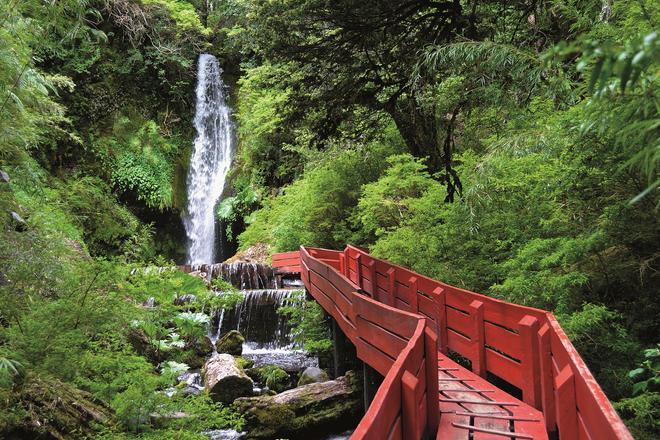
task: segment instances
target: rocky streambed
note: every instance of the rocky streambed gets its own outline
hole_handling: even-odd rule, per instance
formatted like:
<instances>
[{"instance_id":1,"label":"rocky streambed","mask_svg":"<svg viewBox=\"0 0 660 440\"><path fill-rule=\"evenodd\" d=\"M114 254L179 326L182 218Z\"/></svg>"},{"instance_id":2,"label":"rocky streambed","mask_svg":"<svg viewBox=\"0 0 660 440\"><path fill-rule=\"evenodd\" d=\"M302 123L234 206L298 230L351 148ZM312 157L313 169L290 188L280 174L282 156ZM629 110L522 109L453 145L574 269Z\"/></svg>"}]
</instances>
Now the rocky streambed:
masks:
<instances>
[{"instance_id":1,"label":"rocky streambed","mask_svg":"<svg viewBox=\"0 0 660 440\"><path fill-rule=\"evenodd\" d=\"M197 270L190 273L205 280L210 286L215 277L222 277L240 289L242 299L232 308L215 310L212 314L203 316L195 307L195 297L180 296L174 299L174 304L180 308L190 307L187 313L206 323L207 334L187 341L179 348L187 353L184 366L188 368L177 376L178 385L165 391L168 396L179 394L208 394L213 400L233 407L245 420L244 432L223 429L204 431L205 436L216 440L285 438L294 439L347 439L362 414L361 383L352 372L331 380L327 373L319 368L318 359L308 355L291 340L291 328L285 316L276 311L283 306L294 307L300 303L301 291L295 291L296 281L292 282L287 289L275 289L272 272L256 263L202 267L210 273ZM131 334L131 340L135 348L155 362L161 362L162 354L150 344L144 332L134 329ZM159 307L155 302L146 302L145 307ZM240 272L246 268L247 275Z\"/></svg>"}]
</instances>

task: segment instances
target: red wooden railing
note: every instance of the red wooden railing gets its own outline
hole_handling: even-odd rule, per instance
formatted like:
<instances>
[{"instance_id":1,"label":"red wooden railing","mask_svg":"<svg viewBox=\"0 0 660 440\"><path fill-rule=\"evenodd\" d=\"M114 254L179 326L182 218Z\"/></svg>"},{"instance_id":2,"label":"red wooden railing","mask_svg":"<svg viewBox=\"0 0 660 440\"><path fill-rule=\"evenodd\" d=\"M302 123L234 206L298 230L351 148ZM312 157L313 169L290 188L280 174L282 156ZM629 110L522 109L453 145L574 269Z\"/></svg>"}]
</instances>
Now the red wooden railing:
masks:
<instances>
[{"instance_id":1,"label":"red wooden railing","mask_svg":"<svg viewBox=\"0 0 660 440\"><path fill-rule=\"evenodd\" d=\"M310 293L333 318L356 347L358 357L382 374L385 378L365 416L353 435L352 439L419 439L424 431L432 435L438 427L438 353L455 352L468 359L473 373L483 377L493 375L518 388L525 403L542 411L548 433L558 431L560 439L633 439L552 314L541 310L509 303L454 287L373 257L363 250L349 245L343 252L302 247L298 255L274 256L273 261L288 260L288 267L296 267L290 262L297 257L303 282Z\"/></svg>"},{"instance_id":2,"label":"red wooden railing","mask_svg":"<svg viewBox=\"0 0 660 440\"><path fill-rule=\"evenodd\" d=\"M300 273L300 262L299 251L290 252L274 254L272 257L272 267L279 273Z\"/></svg>"}]
</instances>

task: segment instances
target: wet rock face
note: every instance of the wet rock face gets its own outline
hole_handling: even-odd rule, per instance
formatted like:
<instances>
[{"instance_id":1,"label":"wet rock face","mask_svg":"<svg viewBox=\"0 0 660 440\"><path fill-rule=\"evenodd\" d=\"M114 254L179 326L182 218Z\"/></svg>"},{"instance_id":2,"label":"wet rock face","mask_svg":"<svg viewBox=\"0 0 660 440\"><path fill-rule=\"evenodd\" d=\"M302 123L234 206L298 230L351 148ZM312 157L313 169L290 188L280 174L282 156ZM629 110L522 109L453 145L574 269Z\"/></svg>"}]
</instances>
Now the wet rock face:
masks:
<instances>
[{"instance_id":1,"label":"wet rock face","mask_svg":"<svg viewBox=\"0 0 660 440\"><path fill-rule=\"evenodd\" d=\"M303 386L312 383L324 382L329 380L328 374L323 370L319 368L315 367L307 367L302 373L298 382L298 387Z\"/></svg>"},{"instance_id":2,"label":"wet rock face","mask_svg":"<svg viewBox=\"0 0 660 440\"><path fill-rule=\"evenodd\" d=\"M218 353L226 353L230 354L234 356L240 356L242 353L243 344L245 339L241 333L236 330L231 330L219 339L216 343L216 349Z\"/></svg>"},{"instance_id":3,"label":"wet rock face","mask_svg":"<svg viewBox=\"0 0 660 440\"><path fill-rule=\"evenodd\" d=\"M249 439L261 439L284 438L298 439L319 438L324 433L333 432L355 426L361 415L361 395L358 384L350 371L346 376L330 381L310 384L289 390L273 396L263 396L237 399L233 404L244 416Z\"/></svg>"},{"instance_id":4,"label":"wet rock face","mask_svg":"<svg viewBox=\"0 0 660 440\"><path fill-rule=\"evenodd\" d=\"M210 358L206 363L203 370L205 388L210 394L213 400L227 404L232 402L239 397L252 396L253 386L253 382L238 365L233 356L229 354L217 354Z\"/></svg>"},{"instance_id":5,"label":"wet rock face","mask_svg":"<svg viewBox=\"0 0 660 440\"><path fill-rule=\"evenodd\" d=\"M221 263L209 265L190 265L180 266L180 269L192 275L199 276L208 281L219 277L228 282L238 289L246 290L257 289L271 289L276 288L276 283L273 268L267 265L263 264L244 262L235 262L233 263Z\"/></svg>"}]
</instances>

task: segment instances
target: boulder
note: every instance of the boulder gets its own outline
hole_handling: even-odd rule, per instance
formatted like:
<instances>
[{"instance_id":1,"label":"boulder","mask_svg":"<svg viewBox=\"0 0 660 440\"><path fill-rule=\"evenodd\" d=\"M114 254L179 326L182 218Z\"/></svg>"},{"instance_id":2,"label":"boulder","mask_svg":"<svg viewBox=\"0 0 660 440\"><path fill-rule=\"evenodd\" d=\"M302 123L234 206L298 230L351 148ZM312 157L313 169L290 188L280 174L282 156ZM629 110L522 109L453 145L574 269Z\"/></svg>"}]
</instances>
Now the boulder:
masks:
<instances>
[{"instance_id":1,"label":"boulder","mask_svg":"<svg viewBox=\"0 0 660 440\"><path fill-rule=\"evenodd\" d=\"M195 348L197 353L201 355L210 355L213 351L213 343L207 335L203 337L198 339L195 344Z\"/></svg>"},{"instance_id":2,"label":"boulder","mask_svg":"<svg viewBox=\"0 0 660 440\"><path fill-rule=\"evenodd\" d=\"M152 309L150 308L154 308L157 306L157 302L155 298L156 297L150 297L142 303L142 307Z\"/></svg>"},{"instance_id":3,"label":"boulder","mask_svg":"<svg viewBox=\"0 0 660 440\"><path fill-rule=\"evenodd\" d=\"M174 305L181 306L190 303L194 302L197 298L194 294L186 294L179 296L175 297L174 301Z\"/></svg>"},{"instance_id":4,"label":"boulder","mask_svg":"<svg viewBox=\"0 0 660 440\"><path fill-rule=\"evenodd\" d=\"M230 354L234 356L240 356L242 353L242 347L245 340L242 334L236 330L231 330L219 339L216 343L216 349L218 353L226 353Z\"/></svg>"},{"instance_id":5,"label":"boulder","mask_svg":"<svg viewBox=\"0 0 660 440\"><path fill-rule=\"evenodd\" d=\"M1 170L0 171L0 182L5 183L10 183L10 178L8 174L5 171Z\"/></svg>"},{"instance_id":6,"label":"boulder","mask_svg":"<svg viewBox=\"0 0 660 440\"><path fill-rule=\"evenodd\" d=\"M204 366L203 372L205 388L214 400L224 403L232 403L236 398L252 395L253 387L253 382L238 365L233 356L229 354L216 354L209 359Z\"/></svg>"},{"instance_id":7,"label":"boulder","mask_svg":"<svg viewBox=\"0 0 660 440\"><path fill-rule=\"evenodd\" d=\"M290 375L280 367L276 365L265 365L260 367L245 369L246 374L256 381L266 386L268 390L272 390L276 393L282 392L293 387Z\"/></svg>"},{"instance_id":8,"label":"boulder","mask_svg":"<svg viewBox=\"0 0 660 440\"><path fill-rule=\"evenodd\" d=\"M323 370L319 368L315 367L307 367L301 374L297 386L301 386L306 385L312 383L324 382L329 380L328 374Z\"/></svg>"},{"instance_id":9,"label":"boulder","mask_svg":"<svg viewBox=\"0 0 660 440\"><path fill-rule=\"evenodd\" d=\"M27 228L27 222L17 213L13 211L10 211L10 215L11 221L15 230L21 232L25 231Z\"/></svg>"},{"instance_id":10,"label":"boulder","mask_svg":"<svg viewBox=\"0 0 660 440\"><path fill-rule=\"evenodd\" d=\"M296 439L321 438L323 434L354 427L360 419L362 412L362 402L359 384L351 371L346 376L330 381L313 383L289 390L273 396L264 395L256 397L236 399L234 406L244 417L249 439L261 439L284 438Z\"/></svg>"}]
</instances>

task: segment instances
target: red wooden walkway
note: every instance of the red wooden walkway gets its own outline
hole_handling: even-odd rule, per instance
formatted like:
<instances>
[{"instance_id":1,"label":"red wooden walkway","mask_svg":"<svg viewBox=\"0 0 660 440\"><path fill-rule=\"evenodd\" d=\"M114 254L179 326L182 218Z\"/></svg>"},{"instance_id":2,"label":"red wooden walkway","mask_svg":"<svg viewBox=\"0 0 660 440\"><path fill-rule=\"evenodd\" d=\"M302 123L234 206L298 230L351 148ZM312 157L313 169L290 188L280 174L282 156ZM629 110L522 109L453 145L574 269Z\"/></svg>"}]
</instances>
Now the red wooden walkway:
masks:
<instances>
[{"instance_id":1,"label":"red wooden walkway","mask_svg":"<svg viewBox=\"0 0 660 440\"><path fill-rule=\"evenodd\" d=\"M557 434L561 440L633 439L552 314L544 311L508 303L451 286L373 257L363 250L348 245L344 252L301 247L301 251L274 255L272 265L282 272L299 272L307 290L334 319L356 348L358 357L381 374L384 379L365 415L350 439L392 439L415 440L428 436L444 439L546 439ZM520 400L487 381L492 379L496 383L508 383L507 390L519 390ZM471 369L464 368L448 357L449 353L458 354L469 362Z\"/></svg>"}]
</instances>

